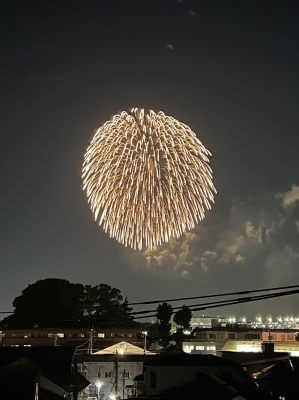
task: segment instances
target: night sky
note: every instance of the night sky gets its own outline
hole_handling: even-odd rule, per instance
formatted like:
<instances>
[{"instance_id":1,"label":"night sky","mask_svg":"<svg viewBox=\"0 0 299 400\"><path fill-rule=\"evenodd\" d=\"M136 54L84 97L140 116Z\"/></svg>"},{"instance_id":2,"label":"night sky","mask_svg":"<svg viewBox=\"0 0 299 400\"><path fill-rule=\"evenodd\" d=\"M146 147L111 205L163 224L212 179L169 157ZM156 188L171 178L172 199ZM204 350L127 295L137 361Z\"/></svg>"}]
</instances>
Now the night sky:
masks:
<instances>
[{"instance_id":1,"label":"night sky","mask_svg":"<svg viewBox=\"0 0 299 400\"><path fill-rule=\"evenodd\" d=\"M58 0L28 1L5 0L1 5L0 14L1 39L0 84L1 117L0 176L1 187L0 206L0 311L13 310L12 301L29 284L45 278L63 278L75 283L94 285L104 283L120 289L130 302L201 295L295 284L299 283L299 53L299 3L290 1L136 0ZM189 125L203 143L212 153L211 163L217 192L215 204L197 228L181 238L150 252L140 252L129 249L109 238L95 222L82 189L81 168L84 152L95 129L120 110L126 110L133 106L160 110ZM279 315L299 314L299 294L291 297L210 311L212 315Z\"/></svg>"}]
</instances>

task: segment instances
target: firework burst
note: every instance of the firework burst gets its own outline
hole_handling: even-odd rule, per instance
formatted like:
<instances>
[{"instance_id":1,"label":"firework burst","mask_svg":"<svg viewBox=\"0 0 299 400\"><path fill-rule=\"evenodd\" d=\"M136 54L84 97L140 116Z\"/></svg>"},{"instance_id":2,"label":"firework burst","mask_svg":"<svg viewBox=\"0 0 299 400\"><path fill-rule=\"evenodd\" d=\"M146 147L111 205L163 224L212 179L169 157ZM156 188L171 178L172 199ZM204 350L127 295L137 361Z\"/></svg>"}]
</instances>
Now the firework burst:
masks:
<instances>
[{"instance_id":1,"label":"firework burst","mask_svg":"<svg viewBox=\"0 0 299 400\"><path fill-rule=\"evenodd\" d=\"M161 112L136 108L132 108L129 113L124 111L114 116L97 130L85 154L82 174L83 188L86 192L95 219L111 236L124 245L141 250L143 246L149 249L168 241L173 237L179 237L185 232L194 228L197 223L204 218L205 211L211 208L210 203L214 201L215 189L212 180L212 171L208 164L210 153L196 137L195 133L188 126Z\"/></svg>"}]
</instances>

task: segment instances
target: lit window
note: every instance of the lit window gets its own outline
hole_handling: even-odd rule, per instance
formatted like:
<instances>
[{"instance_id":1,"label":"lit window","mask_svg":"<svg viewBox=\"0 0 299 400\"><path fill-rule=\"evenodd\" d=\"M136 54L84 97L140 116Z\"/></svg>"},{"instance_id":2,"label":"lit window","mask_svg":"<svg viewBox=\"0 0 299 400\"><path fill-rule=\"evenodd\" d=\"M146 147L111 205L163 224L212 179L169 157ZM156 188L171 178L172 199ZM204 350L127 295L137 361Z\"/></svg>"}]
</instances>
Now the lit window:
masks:
<instances>
[{"instance_id":1,"label":"lit window","mask_svg":"<svg viewBox=\"0 0 299 400\"><path fill-rule=\"evenodd\" d=\"M216 346L207 346L206 349L210 351L215 351L216 350Z\"/></svg>"},{"instance_id":2,"label":"lit window","mask_svg":"<svg viewBox=\"0 0 299 400\"><path fill-rule=\"evenodd\" d=\"M98 333L98 338L104 338L105 336L105 334L103 333Z\"/></svg>"},{"instance_id":3,"label":"lit window","mask_svg":"<svg viewBox=\"0 0 299 400\"><path fill-rule=\"evenodd\" d=\"M204 350L204 346L196 346L196 350Z\"/></svg>"}]
</instances>

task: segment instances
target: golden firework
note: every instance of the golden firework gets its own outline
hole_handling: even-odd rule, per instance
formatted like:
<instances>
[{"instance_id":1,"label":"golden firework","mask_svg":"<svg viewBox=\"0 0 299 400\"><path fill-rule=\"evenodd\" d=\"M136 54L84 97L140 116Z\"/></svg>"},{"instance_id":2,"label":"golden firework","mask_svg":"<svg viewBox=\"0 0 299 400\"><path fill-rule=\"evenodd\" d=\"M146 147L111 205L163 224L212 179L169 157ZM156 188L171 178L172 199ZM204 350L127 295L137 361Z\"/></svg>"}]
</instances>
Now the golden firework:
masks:
<instances>
[{"instance_id":1,"label":"golden firework","mask_svg":"<svg viewBox=\"0 0 299 400\"><path fill-rule=\"evenodd\" d=\"M82 179L83 179L83 188L86 192L95 220L115 239L126 246L141 250L143 246L150 249L168 241L173 237L179 237L185 232L194 228L196 223L204 218L205 210L211 208L210 203L214 201L215 188L212 181L212 170L208 164L210 152L204 147L190 127L163 113L133 107L128 113L124 111L114 116L97 130L84 156Z\"/></svg>"}]
</instances>

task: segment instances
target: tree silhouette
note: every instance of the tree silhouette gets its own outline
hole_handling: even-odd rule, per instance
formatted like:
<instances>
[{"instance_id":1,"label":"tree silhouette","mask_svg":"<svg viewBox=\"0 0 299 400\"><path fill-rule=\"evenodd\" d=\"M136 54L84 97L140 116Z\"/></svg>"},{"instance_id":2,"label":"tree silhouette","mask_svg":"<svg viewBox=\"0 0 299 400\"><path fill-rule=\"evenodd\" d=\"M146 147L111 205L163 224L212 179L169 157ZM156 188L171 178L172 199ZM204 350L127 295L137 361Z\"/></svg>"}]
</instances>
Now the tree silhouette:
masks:
<instances>
[{"instance_id":1,"label":"tree silhouette","mask_svg":"<svg viewBox=\"0 0 299 400\"><path fill-rule=\"evenodd\" d=\"M69 281L62 279L50 278L48 279L40 280L24 289L21 295L14 299L13 304L15 309L13 314L6 317L0 322L0 327L8 329L23 329L37 327L41 328L64 327L84 327L88 328L107 327L129 327L134 325L134 320L130 313L131 309L128 305L128 300L123 298L119 289L113 288L106 284L102 284L94 286L70 283Z\"/></svg>"},{"instance_id":2,"label":"tree silhouette","mask_svg":"<svg viewBox=\"0 0 299 400\"><path fill-rule=\"evenodd\" d=\"M179 325L182 330L189 330L190 328L190 323L192 316L192 312L190 308L185 305L183 305L181 309L176 312L173 319L176 324Z\"/></svg>"},{"instance_id":3,"label":"tree silhouette","mask_svg":"<svg viewBox=\"0 0 299 400\"><path fill-rule=\"evenodd\" d=\"M192 316L192 312L190 308L185 305L183 305L181 309L176 312L173 318L174 321L179 327L176 332L175 336L177 344L178 345L182 343L185 335L184 332L190 329L190 323Z\"/></svg>"},{"instance_id":4,"label":"tree silhouette","mask_svg":"<svg viewBox=\"0 0 299 400\"><path fill-rule=\"evenodd\" d=\"M169 345L170 333L171 324L170 322L173 311L172 306L166 302L162 302L164 303L158 305L157 310L156 317L159 321L159 326L158 330L159 334L159 338L163 347L165 348Z\"/></svg>"}]
</instances>

